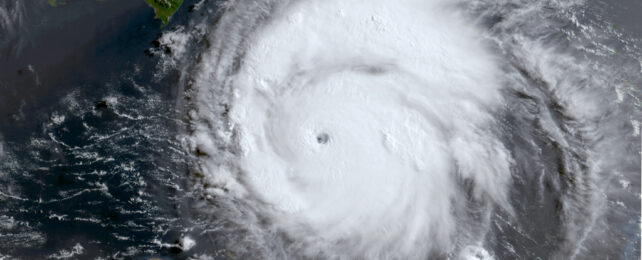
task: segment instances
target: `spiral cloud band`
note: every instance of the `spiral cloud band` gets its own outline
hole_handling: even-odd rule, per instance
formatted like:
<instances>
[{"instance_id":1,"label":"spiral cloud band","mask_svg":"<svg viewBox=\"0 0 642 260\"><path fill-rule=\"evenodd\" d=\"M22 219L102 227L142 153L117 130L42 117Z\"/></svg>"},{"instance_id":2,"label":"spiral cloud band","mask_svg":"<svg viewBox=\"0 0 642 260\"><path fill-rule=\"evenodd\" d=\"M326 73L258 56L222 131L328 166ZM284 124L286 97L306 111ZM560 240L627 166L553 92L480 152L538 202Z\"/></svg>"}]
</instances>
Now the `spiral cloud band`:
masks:
<instances>
[{"instance_id":1,"label":"spiral cloud band","mask_svg":"<svg viewBox=\"0 0 642 260\"><path fill-rule=\"evenodd\" d=\"M320 255L418 257L450 251L460 239L455 237L457 212L464 214L468 201L499 205L507 210L506 186L510 178L510 156L491 129L494 119L491 112L502 104L497 77L499 70L474 29L438 2L409 0L402 4L389 1L301 1L278 5L274 15L251 35L238 70L228 83L233 91L227 114L232 135L230 142L238 144L238 154L231 159L235 166L226 185L243 191L242 195L258 202L252 210L270 219L273 227L298 243L296 252L305 256Z\"/></svg>"},{"instance_id":2,"label":"spiral cloud band","mask_svg":"<svg viewBox=\"0 0 642 260\"><path fill-rule=\"evenodd\" d=\"M600 229L601 200L596 184L601 170L610 167L600 149L624 149L623 141L606 141L602 137L613 131L599 126L604 117L596 104L608 104L606 91L598 87L609 78L598 73L590 75L590 67L566 55L555 56L555 50L513 32L514 26L523 25L530 6L510 5L495 9L494 2L473 1L466 9L490 17L493 36L479 21L469 22L454 3L437 0L354 0L298 1L226 1L225 9L208 41L208 51L201 57L192 86L190 148L199 158L197 173L204 197L213 202L198 209L213 209L212 215L226 247L240 256L266 258L412 259L453 258L491 259L496 252L507 257L540 255L556 259L579 255L584 243L601 244L588 233ZM546 24L531 25L533 35L545 35ZM532 254L534 243L542 250Z\"/></svg>"}]
</instances>

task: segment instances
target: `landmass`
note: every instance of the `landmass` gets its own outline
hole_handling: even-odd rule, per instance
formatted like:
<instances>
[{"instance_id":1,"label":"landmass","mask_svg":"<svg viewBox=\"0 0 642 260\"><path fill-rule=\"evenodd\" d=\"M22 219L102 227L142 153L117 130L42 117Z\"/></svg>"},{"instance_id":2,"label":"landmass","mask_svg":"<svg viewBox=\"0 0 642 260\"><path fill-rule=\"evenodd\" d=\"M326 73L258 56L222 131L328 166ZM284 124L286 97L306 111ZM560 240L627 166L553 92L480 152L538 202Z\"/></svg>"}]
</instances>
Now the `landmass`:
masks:
<instances>
[{"instance_id":1,"label":"landmass","mask_svg":"<svg viewBox=\"0 0 642 260\"><path fill-rule=\"evenodd\" d=\"M171 17L178 9L182 5L183 0L145 0L145 2L153 8L156 14L156 18L161 19L164 25L166 25Z\"/></svg>"},{"instance_id":2,"label":"landmass","mask_svg":"<svg viewBox=\"0 0 642 260\"><path fill-rule=\"evenodd\" d=\"M145 0L146 3L153 8L155 12L156 18L160 19L165 26L169 21L169 20L182 4L184 0ZM57 2L57 0L48 0L48 2L51 6L55 6L58 4L66 4L66 2Z\"/></svg>"}]
</instances>

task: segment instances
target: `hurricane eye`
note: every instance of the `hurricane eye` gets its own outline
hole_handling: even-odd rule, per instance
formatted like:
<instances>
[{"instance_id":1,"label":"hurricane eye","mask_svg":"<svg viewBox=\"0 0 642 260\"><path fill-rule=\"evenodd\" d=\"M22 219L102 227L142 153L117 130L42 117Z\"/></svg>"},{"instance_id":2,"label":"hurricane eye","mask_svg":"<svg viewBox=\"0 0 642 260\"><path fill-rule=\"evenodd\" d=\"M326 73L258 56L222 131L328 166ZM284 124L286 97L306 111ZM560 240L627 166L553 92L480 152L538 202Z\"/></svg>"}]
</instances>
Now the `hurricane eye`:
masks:
<instances>
[{"instance_id":1,"label":"hurricane eye","mask_svg":"<svg viewBox=\"0 0 642 260\"><path fill-rule=\"evenodd\" d=\"M327 144L329 140L329 135L326 133L322 133L318 135L317 135L316 139L319 144Z\"/></svg>"}]
</instances>

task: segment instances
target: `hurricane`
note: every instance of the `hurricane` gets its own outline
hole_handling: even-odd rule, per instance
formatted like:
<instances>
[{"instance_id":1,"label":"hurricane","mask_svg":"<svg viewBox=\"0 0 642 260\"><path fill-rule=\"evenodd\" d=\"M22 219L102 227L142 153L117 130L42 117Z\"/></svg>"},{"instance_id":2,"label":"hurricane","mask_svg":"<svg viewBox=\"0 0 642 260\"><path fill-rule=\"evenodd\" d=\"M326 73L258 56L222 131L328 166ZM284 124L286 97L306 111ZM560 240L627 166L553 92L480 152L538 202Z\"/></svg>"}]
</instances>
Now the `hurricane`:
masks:
<instances>
[{"instance_id":1,"label":"hurricane","mask_svg":"<svg viewBox=\"0 0 642 260\"><path fill-rule=\"evenodd\" d=\"M189 118L193 121L188 145L198 158L198 189L220 207L221 221L238 228L230 246L236 254L274 258L349 258L414 259L437 258L492 259L497 256L528 255L535 243L552 258L583 257L599 247L610 247L592 234L605 232L603 222L609 197L604 195L614 172L625 181L639 173L639 148L638 103L616 102L624 98L611 74L564 49L563 36L545 30L557 22L552 16L539 25L528 21L546 14L534 4L493 1L351 1L237 1L229 2L210 34L211 46L202 57L191 86ZM561 13L577 7L579 3L549 3L559 8ZM618 121L621 128L604 127ZM515 30L528 26L525 32Z\"/></svg>"},{"instance_id":2,"label":"hurricane","mask_svg":"<svg viewBox=\"0 0 642 260\"><path fill-rule=\"evenodd\" d=\"M518 259L640 259L642 55L642 3L635 0L239 0L38 1L0 0L0 215L0 259L438 259L467 260Z\"/></svg>"}]
</instances>

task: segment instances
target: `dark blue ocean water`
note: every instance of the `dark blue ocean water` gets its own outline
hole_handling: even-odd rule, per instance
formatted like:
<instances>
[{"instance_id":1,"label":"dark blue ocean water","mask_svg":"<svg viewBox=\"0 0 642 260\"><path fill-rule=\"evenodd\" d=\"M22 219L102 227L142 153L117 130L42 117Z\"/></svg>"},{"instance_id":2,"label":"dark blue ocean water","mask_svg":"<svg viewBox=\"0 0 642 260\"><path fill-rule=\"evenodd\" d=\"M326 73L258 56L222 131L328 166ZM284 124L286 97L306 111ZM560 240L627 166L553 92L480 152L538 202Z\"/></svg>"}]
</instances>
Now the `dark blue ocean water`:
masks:
<instances>
[{"instance_id":1,"label":"dark blue ocean water","mask_svg":"<svg viewBox=\"0 0 642 260\"><path fill-rule=\"evenodd\" d=\"M174 107L177 92L175 71L169 70L159 71L159 57L151 52L165 52L156 40L161 32L183 24L192 14L189 7L197 1L186 1L167 27L162 28L159 20L154 19L154 12L142 1L70 1L65 5L50 6L46 1L24 1L2 0L0 6L8 11L11 19L0 28L0 167L0 257L31 259L83 254L81 258L144 256L177 256L182 250L173 246L181 236L180 204L173 199L180 195L181 178L186 174L186 162L175 133L181 124Z\"/></svg>"}]
</instances>

